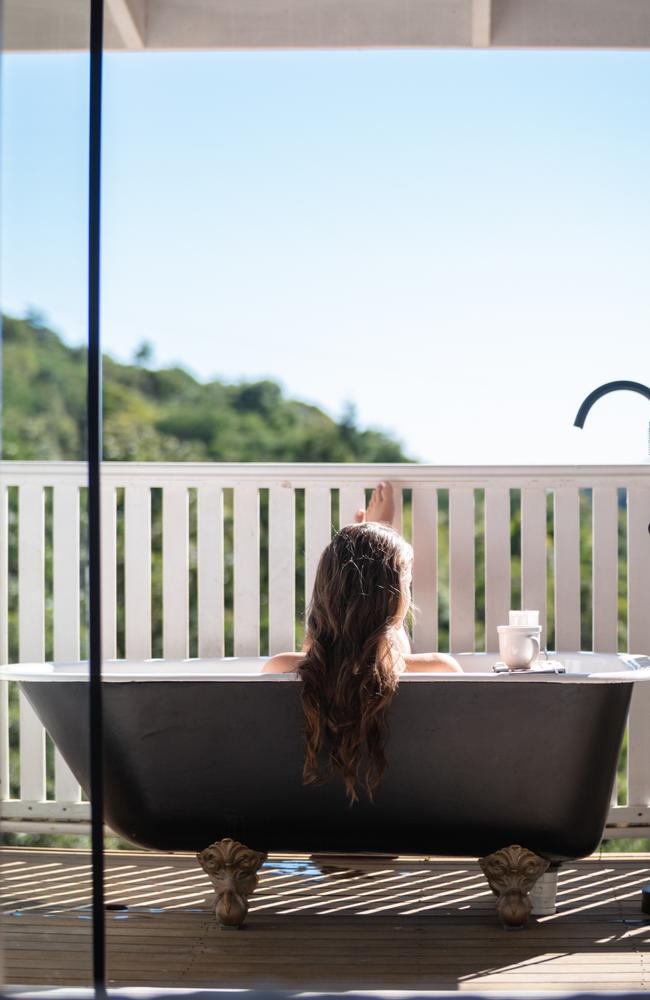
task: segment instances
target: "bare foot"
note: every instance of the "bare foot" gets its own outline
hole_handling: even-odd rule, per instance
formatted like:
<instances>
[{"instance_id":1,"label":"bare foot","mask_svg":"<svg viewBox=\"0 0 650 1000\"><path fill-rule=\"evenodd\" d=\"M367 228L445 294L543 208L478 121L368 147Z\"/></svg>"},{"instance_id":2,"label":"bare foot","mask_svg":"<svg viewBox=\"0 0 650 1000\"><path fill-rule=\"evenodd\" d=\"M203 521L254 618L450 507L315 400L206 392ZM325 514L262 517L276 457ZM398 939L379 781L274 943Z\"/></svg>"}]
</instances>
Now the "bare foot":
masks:
<instances>
[{"instance_id":1,"label":"bare foot","mask_svg":"<svg viewBox=\"0 0 650 1000\"><path fill-rule=\"evenodd\" d=\"M395 510L393 489L391 484L385 481L379 483L373 491L370 501L366 510L360 510L356 512L355 519L357 523L362 523L367 521L384 523L392 526Z\"/></svg>"}]
</instances>

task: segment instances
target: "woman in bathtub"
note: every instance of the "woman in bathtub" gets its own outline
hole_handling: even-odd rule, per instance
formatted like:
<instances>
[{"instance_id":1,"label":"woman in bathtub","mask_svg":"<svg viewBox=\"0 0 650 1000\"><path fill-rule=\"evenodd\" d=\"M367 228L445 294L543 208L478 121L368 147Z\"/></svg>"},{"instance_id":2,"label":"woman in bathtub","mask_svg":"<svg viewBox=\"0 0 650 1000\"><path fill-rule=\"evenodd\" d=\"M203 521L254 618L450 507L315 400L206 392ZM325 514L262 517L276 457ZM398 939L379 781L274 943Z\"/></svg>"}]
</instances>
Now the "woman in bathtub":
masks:
<instances>
[{"instance_id":1,"label":"woman in bathtub","mask_svg":"<svg viewBox=\"0 0 650 1000\"><path fill-rule=\"evenodd\" d=\"M275 655L264 665L264 672L298 672L302 681L302 702L306 723L306 752L303 776L306 784L329 779L335 772L341 772L350 802L356 800L360 772L365 762L364 784L370 799L385 770L385 717L402 672L462 672L458 662L443 653L412 653L404 623L411 604L410 593L413 553L407 542L392 527L394 504L392 486L381 482L376 488L366 511L358 511L356 523L340 529L325 550L318 565L308 616L304 651Z\"/></svg>"}]
</instances>

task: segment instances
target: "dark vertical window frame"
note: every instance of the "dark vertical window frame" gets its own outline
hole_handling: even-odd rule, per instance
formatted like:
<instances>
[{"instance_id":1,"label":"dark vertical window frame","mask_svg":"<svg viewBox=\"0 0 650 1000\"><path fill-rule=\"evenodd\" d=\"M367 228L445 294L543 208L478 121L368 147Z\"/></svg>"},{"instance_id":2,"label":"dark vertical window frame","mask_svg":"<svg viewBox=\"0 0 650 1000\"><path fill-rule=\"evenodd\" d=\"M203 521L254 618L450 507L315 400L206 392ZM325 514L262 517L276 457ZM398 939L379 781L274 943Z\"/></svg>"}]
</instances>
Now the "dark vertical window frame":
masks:
<instances>
[{"instance_id":1,"label":"dark vertical window frame","mask_svg":"<svg viewBox=\"0 0 650 1000\"><path fill-rule=\"evenodd\" d=\"M100 327L100 232L101 210L101 123L103 38L104 0L91 0L90 61L89 182L88 303L87 441L88 473L89 591L89 691L92 876L93 954L93 979L96 996L105 997L106 985L104 890L103 777L103 724L102 701L100 501L100 480L102 449L102 377Z\"/></svg>"}]
</instances>

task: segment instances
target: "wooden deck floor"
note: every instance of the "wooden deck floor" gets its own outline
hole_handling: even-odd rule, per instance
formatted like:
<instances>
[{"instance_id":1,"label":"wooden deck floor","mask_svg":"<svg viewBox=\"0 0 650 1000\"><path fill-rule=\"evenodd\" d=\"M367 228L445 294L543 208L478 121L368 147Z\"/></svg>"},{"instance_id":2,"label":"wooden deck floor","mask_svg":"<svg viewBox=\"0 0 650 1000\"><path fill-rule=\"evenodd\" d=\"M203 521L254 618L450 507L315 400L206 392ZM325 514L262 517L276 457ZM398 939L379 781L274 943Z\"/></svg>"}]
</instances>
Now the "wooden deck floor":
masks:
<instances>
[{"instance_id":1,"label":"wooden deck floor","mask_svg":"<svg viewBox=\"0 0 650 1000\"><path fill-rule=\"evenodd\" d=\"M650 882L650 855L605 855L566 865L560 872L558 914L532 920L523 931L507 932L498 925L490 893L476 863L463 860L406 861L329 858L325 860L273 858L265 867L244 931L218 931L211 912L209 882L190 856L115 852L107 854L107 930L109 981L112 985L327 990L377 989L486 991L560 990L570 992L591 989L629 991L650 990L650 921L640 911L640 890ZM46 851L21 848L0 851L0 895L7 985L90 985L90 871L88 854L69 851Z\"/></svg>"}]
</instances>

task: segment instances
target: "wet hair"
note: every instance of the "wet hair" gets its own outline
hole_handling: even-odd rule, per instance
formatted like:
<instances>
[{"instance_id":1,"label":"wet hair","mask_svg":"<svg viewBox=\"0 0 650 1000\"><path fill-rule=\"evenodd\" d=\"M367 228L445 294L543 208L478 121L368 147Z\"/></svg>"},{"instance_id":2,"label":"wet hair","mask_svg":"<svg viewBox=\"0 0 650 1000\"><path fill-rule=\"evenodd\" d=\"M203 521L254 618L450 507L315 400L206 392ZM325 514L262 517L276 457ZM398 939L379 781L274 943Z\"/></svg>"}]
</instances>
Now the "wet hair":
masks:
<instances>
[{"instance_id":1,"label":"wet hair","mask_svg":"<svg viewBox=\"0 0 650 1000\"><path fill-rule=\"evenodd\" d=\"M386 713L395 693L403 660L391 639L390 630L401 623L409 607L406 578L412 563L412 549L394 529L374 521L343 527L326 548L318 565L307 621L306 653L298 668L302 681L301 692L305 721L305 757L303 773L304 783L321 783L341 773L350 803L358 800L357 787L363 774L363 784L371 800L385 770Z\"/></svg>"}]
</instances>

